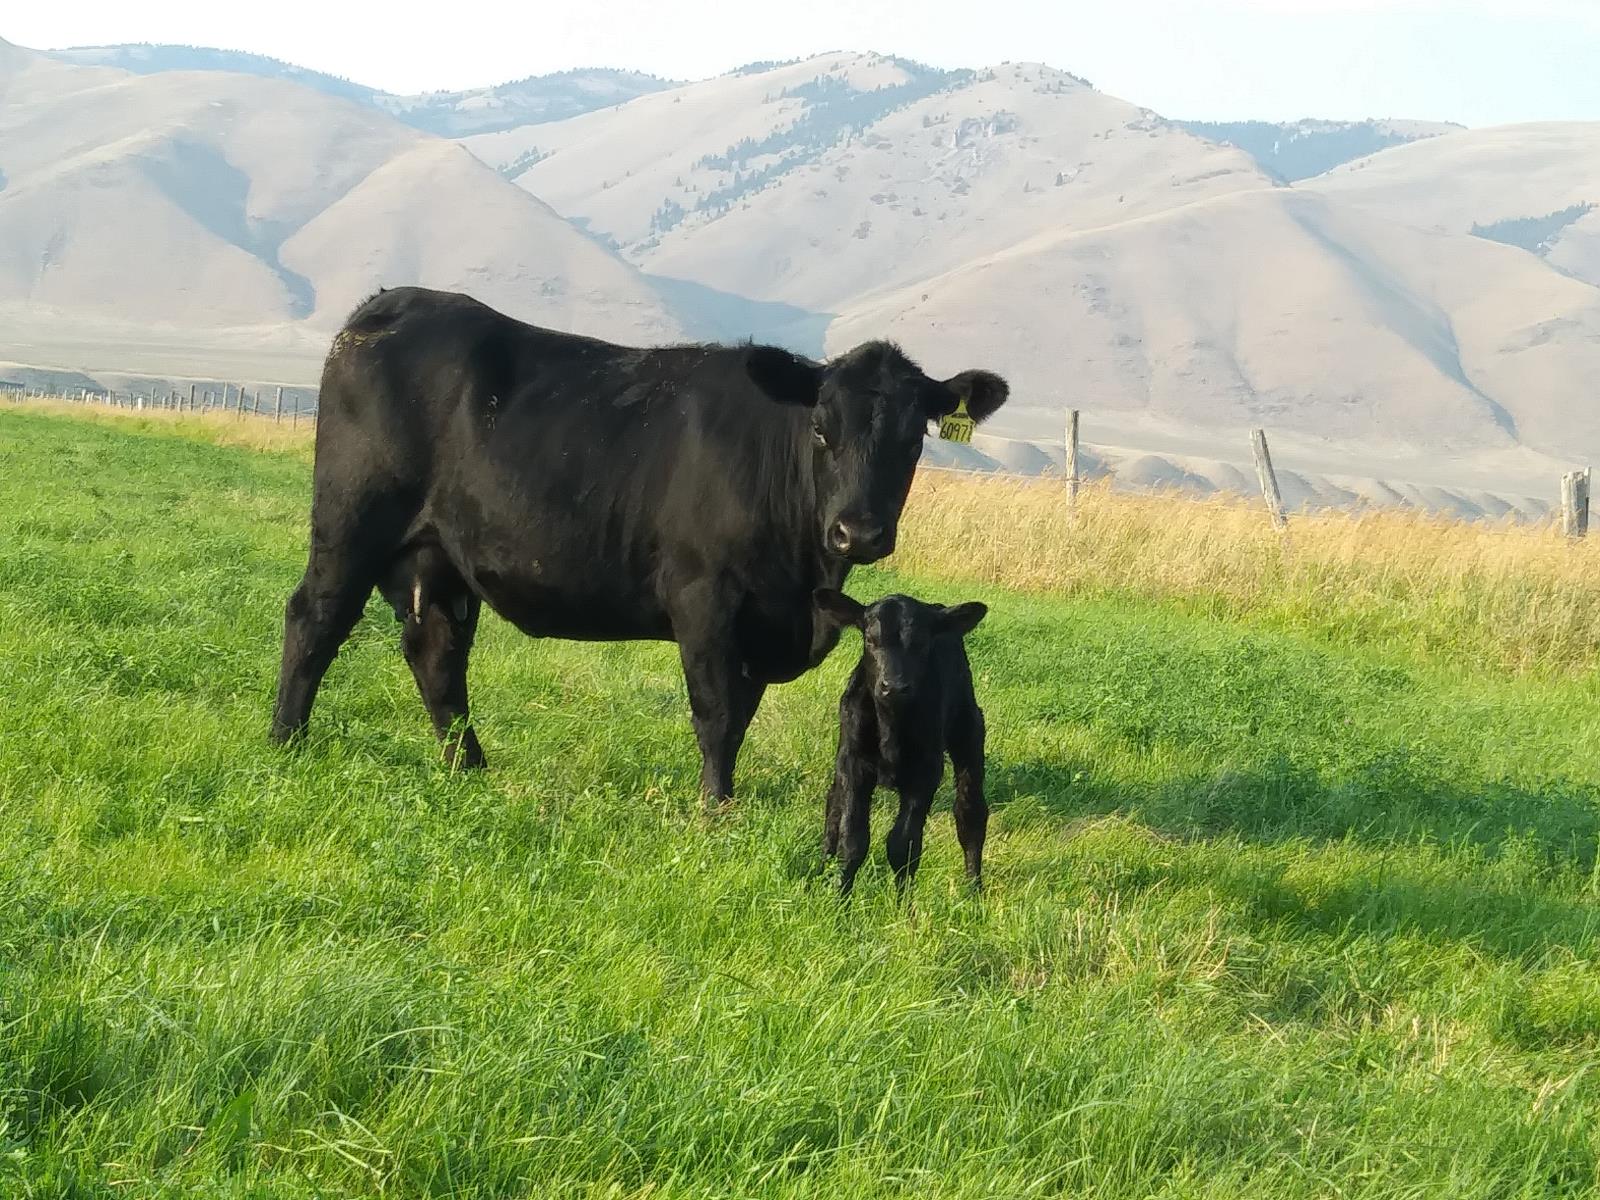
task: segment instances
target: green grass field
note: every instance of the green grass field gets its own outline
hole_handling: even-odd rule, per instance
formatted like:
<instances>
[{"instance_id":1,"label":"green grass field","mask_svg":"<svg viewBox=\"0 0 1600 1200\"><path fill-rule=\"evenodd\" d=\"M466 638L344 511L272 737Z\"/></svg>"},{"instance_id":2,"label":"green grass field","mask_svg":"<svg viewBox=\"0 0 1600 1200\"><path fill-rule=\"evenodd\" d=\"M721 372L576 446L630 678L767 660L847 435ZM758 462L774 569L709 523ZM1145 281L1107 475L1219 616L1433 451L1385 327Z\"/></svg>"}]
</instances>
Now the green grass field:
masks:
<instances>
[{"instance_id":1,"label":"green grass field","mask_svg":"<svg viewBox=\"0 0 1600 1200\"><path fill-rule=\"evenodd\" d=\"M895 906L880 847L892 798L880 797L873 859L845 909L813 872L839 692L858 648L853 637L812 676L770 693L742 757L737 808L708 825L698 812L696 756L672 646L535 643L491 619L473 661L474 710L492 770L466 778L444 772L387 612L375 605L328 677L309 746L287 753L266 744L282 606L303 565L309 475L304 450L262 453L154 427L0 412L0 1197L1406 1197L1493 1198L1600 1194L1600 671L1524 672L1333 640L1326 629L1213 620L1169 602L1087 593L1062 599L859 571L849 590L988 600L993 614L970 640L990 736L991 830L983 899L966 896L944 790L909 915Z\"/></svg>"}]
</instances>

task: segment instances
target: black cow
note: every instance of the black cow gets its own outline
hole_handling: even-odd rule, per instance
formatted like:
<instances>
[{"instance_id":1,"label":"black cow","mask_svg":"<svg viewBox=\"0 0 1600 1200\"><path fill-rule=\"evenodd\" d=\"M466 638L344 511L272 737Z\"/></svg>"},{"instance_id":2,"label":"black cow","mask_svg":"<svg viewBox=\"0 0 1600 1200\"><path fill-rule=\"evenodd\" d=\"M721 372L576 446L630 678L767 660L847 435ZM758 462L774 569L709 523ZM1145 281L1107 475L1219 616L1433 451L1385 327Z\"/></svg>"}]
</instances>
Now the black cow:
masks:
<instances>
[{"instance_id":1,"label":"black cow","mask_svg":"<svg viewBox=\"0 0 1600 1200\"><path fill-rule=\"evenodd\" d=\"M878 786L897 790L901 804L885 845L901 892L914 878L920 860L926 819L948 755L955 769L954 821L970 882L981 888L981 860L989 812L983 791L985 724L977 699L963 639L985 616L988 608L978 601L946 608L891 594L867 607L833 589L819 589L815 597L819 613L832 626L852 625L863 631L863 652L840 702L840 730L834 780L827 799L823 860L839 855L841 894L848 895L868 849L870 805Z\"/></svg>"},{"instance_id":2,"label":"black cow","mask_svg":"<svg viewBox=\"0 0 1600 1200\"><path fill-rule=\"evenodd\" d=\"M774 347L695 345L637 349L521 324L463 295L405 288L380 292L357 309L334 340L323 373L317 434L309 564L287 607L273 734L281 742L304 730L320 679L377 586L404 622L403 649L450 762L481 766L484 756L468 723L467 662L482 602L530 635L592 640L659 639L678 643L703 764L702 785L708 804L731 796L734 759L767 684L790 680L817 664L837 642L837 628L814 621L813 590L841 584L851 566L889 554L929 420L952 413L962 397L980 422L1008 398L1005 380L981 370L932 380L892 344L873 341L820 365Z\"/></svg>"}]
</instances>

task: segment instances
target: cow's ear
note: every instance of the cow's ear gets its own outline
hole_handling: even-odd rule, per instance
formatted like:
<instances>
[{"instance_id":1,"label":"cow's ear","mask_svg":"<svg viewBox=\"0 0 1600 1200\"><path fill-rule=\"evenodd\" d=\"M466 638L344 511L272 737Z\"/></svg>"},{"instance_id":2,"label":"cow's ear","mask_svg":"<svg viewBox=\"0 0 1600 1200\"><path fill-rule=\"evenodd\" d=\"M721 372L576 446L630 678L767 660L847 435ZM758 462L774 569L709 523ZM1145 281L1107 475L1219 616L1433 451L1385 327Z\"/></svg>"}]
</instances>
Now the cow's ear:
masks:
<instances>
[{"instance_id":1,"label":"cow's ear","mask_svg":"<svg viewBox=\"0 0 1600 1200\"><path fill-rule=\"evenodd\" d=\"M835 627L852 626L860 629L864 623L865 609L858 601L834 589L821 588L814 592L814 603L820 615L830 624Z\"/></svg>"},{"instance_id":2,"label":"cow's ear","mask_svg":"<svg viewBox=\"0 0 1600 1200\"><path fill-rule=\"evenodd\" d=\"M987 613L987 607L984 603L973 601L954 606L942 608L935 620L935 627L939 633L964 636L969 633L983 620Z\"/></svg>"},{"instance_id":3,"label":"cow's ear","mask_svg":"<svg viewBox=\"0 0 1600 1200\"><path fill-rule=\"evenodd\" d=\"M956 375L942 382L938 388L945 394L939 397L940 411L929 413L932 419L950 415L964 397L967 402L967 412L979 424L986 420L1005 403L1009 395L1009 386L1003 378L988 371L970 370Z\"/></svg>"},{"instance_id":4,"label":"cow's ear","mask_svg":"<svg viewBox=\"0 0 1600 1200\"><path fill-rule=\"evenodd\" d=\"M778 402L813 406L817 403L823 368L818 364L779 348L756 345L749 348L746 358L746 369L751 379L767 396Z\"/></svg>"}]
</instances>

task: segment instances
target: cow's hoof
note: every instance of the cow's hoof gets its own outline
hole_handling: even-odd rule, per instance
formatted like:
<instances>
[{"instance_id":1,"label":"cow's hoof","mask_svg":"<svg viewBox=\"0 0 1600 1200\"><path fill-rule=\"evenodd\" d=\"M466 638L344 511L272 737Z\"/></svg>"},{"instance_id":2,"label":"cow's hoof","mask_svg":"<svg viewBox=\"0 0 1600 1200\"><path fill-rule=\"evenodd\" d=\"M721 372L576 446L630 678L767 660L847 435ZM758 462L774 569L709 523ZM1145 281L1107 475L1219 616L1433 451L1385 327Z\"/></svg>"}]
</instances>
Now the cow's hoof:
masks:
<instances>
[{"instance_id":1,"label":"cow's hoof","mask_svg":"<svg viewBox=\"0 0 1600 1200\"><path fill-rule=\"evenodd\" d=\"M271 744L281 747L291 747L302 744L306 739L306 726L288 726L274 723L269 732L268 739Z\"/></svg>"},{"instance_id":2,"label":"cow's hoof","mask_svg":"<svg viewBox=\"0 0 1600 1200\"><path fill-rule=\"evenodd\" d=\"M447 768L453 772L481 771L487 768L487 760L480 748L473 746L461 748L457 751L445 751L444 762Z\"/></svg>"}]
</instances>

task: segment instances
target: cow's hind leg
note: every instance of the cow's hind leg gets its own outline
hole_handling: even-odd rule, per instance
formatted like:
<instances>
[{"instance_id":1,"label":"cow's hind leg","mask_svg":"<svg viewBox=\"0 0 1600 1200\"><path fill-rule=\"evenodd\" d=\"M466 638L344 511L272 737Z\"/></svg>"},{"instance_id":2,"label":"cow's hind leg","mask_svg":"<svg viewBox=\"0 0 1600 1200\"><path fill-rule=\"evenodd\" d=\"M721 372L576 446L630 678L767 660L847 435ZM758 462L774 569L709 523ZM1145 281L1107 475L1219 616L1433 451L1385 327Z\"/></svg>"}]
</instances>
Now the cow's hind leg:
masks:
<instances>
[{"instance_id":1,"label":"cow's hind leg","mask_svg":"<svg viewBox=\"0 0 1600 1200\"><path fill-rule=\"evenodd\" d=\"M319 550L315 545L303 579L286 604L284 623L284 644L271 732L273 740L282 744L304 733L319 685L337 652L361 617L367 598L377 582L377 572L370 560L350 547Z\"/></svg>"},{"instance_id":2,"label":"cow's hind leg","mask_svg":"<svg viewBox=\"0 0 1600 1200\"><path fill-rule=\"evenodd\" d=\"M481 768L486 764L482 749L470 724L467 685L468 662L482 603L439 551L425 550L402 557L392 568L383 585L384 594L403 624L402 641L404 653L443 750L446 763L453 768Z\"/></svg>"}]
</instances>

